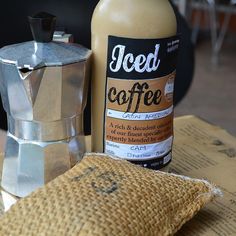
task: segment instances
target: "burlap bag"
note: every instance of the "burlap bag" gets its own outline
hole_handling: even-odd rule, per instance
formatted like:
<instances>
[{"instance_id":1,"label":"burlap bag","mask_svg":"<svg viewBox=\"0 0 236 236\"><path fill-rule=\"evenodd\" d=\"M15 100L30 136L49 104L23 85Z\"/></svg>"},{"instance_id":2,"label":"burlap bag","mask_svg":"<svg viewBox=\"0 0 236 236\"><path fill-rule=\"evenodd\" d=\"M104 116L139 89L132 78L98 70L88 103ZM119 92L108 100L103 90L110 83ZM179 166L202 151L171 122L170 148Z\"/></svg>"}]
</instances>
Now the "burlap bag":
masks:
<instances>
[{"instance_id":1,"label":"burlap bag","mask_svg":"<svg viewBox=\"0 0 236 236\"><path fill-rule=\"evenodd\" d=\"M218 192L214 187L205 181L195 180L145 169L131 164L125 161L120 161L102 156L97 156L94 154L84 158L81 163L65 174L59 177L44 187L35 192L25 199L22 199L7 212L0 220L0 235L47 235L51 236L55 235L104 236L158 236L173 235L182 225L196 214L207 202L211 201Z\"/></svg>"}]
</instances>

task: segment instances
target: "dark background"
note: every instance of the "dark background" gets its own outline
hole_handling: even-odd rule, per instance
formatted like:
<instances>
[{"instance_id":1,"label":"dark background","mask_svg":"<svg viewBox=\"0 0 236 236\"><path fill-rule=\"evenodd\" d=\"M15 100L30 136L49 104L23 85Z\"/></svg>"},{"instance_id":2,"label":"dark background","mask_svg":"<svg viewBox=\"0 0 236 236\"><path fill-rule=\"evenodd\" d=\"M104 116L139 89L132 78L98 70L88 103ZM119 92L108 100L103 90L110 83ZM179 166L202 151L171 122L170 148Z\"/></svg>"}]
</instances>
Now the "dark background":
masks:
<instances>
[{"instance_id":1,"label":"dark background","mask_svg":"<svg viewBox=\"0 0 236 236\"><path fill-rule=\"evenodd\" d=\"M6 45L32 40L30 28L28 22L27 16L41 11L45 11L57 16L57 28L73 34L75 42L83 45L86 47L90 48L91 35L90 28L91 19L93 11L98 1L99 0L43 0L37 1L27 0L21 1L13 0L4 1L4 5L1 6L0 13L0 48ZM181 44L177 69L177 75L175 89L175 104L177 104L183 97L186 93L191 83L193 77L194 61L194 49L190 39L190 31L187 24L175 9L177 15L178 27L178 32L181 33ZM85 111L85 133L90 134L90 93L88 99L88 104ZM6 129L7 125L6 116L0 101L0 128Z\"/></svg>"}]
</instances>

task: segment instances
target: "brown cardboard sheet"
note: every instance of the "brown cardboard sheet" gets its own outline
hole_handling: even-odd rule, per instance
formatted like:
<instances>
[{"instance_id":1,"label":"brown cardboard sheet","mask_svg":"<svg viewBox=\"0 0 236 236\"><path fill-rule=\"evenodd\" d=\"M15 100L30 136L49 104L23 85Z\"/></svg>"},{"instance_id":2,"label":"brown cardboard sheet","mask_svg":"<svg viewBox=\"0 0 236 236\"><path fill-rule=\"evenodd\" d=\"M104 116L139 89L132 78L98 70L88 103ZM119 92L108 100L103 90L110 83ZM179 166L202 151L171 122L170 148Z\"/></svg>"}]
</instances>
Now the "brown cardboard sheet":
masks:
<instances>
[{"instance_id":1,"label":"brown cardboard sheet","mask_svg":"<svg viewBox=\"0 0 236 236\"><path fill-rule=\"evenodd\" d=\"M173 156L173 161L171 165L171 172L175 172L179 174L185 175L202 179L206 179L220 187L223 191L224 196L211 203L202 210L198 215L185 225L177 235L182 236L232 236L236 235L236 138L230 135L224 130L208 123L198 118L191 116L186 116L175 119L175 136Z\"/></svg>"}]
</instances>

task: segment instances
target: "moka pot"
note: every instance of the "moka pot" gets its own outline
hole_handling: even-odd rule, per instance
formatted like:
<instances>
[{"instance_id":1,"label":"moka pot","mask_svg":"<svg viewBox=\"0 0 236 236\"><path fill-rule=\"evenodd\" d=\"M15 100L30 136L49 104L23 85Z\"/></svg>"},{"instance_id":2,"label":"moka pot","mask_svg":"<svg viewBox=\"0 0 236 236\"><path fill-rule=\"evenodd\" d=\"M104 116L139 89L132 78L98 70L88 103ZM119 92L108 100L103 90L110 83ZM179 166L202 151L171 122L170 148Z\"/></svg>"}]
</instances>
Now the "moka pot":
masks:
<instances>
[{"instance_id":1,"label":"moka pot","mask_svg":"<svg viewBox=\"0 0 236 236\"><path fill-rule=\"evenodd\" d=\"M0 89L3 105L8 117L8 132L2 174L2 187L12 194L21 197L25 197L33 191L71 168L81 159L84 152L83 135L83 112L86 105L91 51L79 45L56 42L52 42L52 38L56 21L56 17L46 13L40 13L29 18L31 29L34 39L33 41L7 46L0 49Z\"/></svg>"}]
</instances>

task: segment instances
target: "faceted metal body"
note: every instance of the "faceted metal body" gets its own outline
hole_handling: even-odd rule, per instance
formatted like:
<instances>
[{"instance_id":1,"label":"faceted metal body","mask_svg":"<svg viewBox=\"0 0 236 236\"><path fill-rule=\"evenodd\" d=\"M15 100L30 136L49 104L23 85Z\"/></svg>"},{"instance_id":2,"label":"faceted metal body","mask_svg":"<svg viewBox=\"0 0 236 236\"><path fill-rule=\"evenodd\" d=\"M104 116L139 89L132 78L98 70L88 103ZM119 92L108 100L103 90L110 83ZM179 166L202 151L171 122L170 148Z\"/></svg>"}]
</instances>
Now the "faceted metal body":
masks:
<instances>
[{"instance_id":1,"label":"faceted metal body","mask_svg":"<svg viewBox=\"0 0 236 236\"><path fill-rule=\"evenodd\" d=\"M30 193L65 172L75 165L82 157L84 149L83 142L83 136L79 136L56 142L35 142L19 139L8 133L2 178L2 187L6 190L14 195L21 197L25 197Z\"/></svg>"},{"instance_id":2,"label":"faceted metal body","mask_svg":"<svg viewBox=\"0 0 236 236\"><path fill-rule=\"evenodd\" d=\"M89 52L84 60L69 64L53 65L30 69L31 70L23 70L16 65L0 59L0 90L4 107L8 116L8 135L3 166L2 187L10 193L20 197L26 196L33 191L74 166L82 157L84 152L83 133L83 111L85 107L87 99L88 80L89 72L89 58L91 53Z\"/></svg>"}]
</instances>

